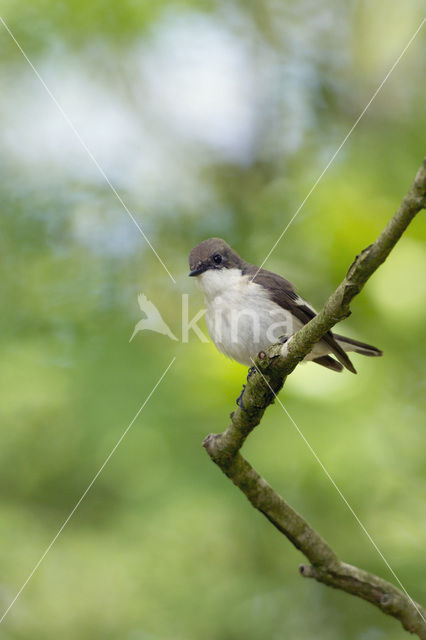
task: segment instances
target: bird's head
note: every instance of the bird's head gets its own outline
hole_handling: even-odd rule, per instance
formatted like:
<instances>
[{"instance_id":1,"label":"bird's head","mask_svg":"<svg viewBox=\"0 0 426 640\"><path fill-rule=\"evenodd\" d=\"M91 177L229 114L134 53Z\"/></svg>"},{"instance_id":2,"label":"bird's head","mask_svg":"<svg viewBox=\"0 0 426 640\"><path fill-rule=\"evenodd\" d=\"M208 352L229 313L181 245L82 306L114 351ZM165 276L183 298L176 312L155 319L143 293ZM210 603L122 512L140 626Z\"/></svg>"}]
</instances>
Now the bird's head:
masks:
<instances>
[{"instance_id":1,"label":"bird's head","mask_svg":"<svg viewBox=\"0 0 426 640\"><path fill-rule=\"evenodd\" d=\"M238 254L221 238L209 238L196 246L190 251L189 260L190 271L189 276L198 276L209 270L217 270L241 268L242 260Z\"/></svg>"}]
</instances>

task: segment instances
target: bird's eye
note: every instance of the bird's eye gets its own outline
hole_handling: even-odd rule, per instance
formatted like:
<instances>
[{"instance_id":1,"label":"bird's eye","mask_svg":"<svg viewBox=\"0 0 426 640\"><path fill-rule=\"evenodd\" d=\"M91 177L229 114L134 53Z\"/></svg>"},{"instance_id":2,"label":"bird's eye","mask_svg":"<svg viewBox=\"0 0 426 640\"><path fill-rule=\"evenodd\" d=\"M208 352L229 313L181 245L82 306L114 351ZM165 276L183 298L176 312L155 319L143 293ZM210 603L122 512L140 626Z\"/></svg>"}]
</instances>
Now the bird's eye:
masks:
<instances>
[{"instance_id":1,"label":"bird's eye","mask_svg":"<svg viewBox=\"0 0 426 640\"><path fill-rule=\"evenodd\" d=\"M220 254L216 254L213 256L213 260L216 264L220 264L222 261L222 256Z\"/></svg>"}]
</instances>

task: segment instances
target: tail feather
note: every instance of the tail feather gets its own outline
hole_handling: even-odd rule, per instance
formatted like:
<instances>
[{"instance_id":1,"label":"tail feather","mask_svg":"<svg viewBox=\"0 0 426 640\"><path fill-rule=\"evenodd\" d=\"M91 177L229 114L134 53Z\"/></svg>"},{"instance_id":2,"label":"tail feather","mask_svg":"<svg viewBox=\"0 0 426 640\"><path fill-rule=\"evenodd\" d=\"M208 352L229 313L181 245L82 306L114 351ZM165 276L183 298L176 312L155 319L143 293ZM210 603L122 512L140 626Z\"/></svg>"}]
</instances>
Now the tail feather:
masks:
<instances>
[{"instance_id":1,"label":"tail feather","mask_svg":"<svg viewBox=\"0 0 426 640\"><path fill-rule=\"evenodd\" d=\"M342 364L330 356L327 355L316 358L314 357L313 362L337 372L341 372L344 368Z\"/></svg>"},{"instance_id":2,"label":"tail feather","mask_svg":"<svg viewBox=\"0 0 426 640\"><path fill-rule=\"evenodd\" d=\"M355 374L358 373L357 372L350 359L347 355L345 350L343 349L341 345L336 339L335 335L329 332L324 336L323 335L323 339L328 345L332 353L343 366L348 370Z\"/></svg>"},{"instance_id":3,"label":"tail feather","mask_svg":"<svg viewBox=\"0 0 426 640\"><path fill-rule=\"evenodd\" d=\"M373 346L366 343L337 334L333 333L333 337L346 349L367 356L371 357L375 357L382 356L383 352L379 349Z\"/></svg>"}]
</instances>

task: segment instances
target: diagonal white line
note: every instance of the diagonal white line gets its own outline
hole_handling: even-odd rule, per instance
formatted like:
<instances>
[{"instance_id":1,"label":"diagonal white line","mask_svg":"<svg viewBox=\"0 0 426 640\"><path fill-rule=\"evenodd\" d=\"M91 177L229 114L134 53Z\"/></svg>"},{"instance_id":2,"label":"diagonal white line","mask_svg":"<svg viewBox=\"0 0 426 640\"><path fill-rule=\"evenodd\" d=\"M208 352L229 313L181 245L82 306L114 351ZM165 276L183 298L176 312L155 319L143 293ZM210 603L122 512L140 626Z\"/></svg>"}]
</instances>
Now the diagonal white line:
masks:
<instances>
[{"instance_id":1,"label":"diagonal white line","mask_svg":"<svg viewBox=\"0 0 426 640\"><path fill-rule=\"evenodd\" d=\"M79 499L38 561L10 604L4 612L0 619L1 624L37 570L76 511L88 493L107 464L138 417L177 358L175 356L171 361L158 380L121 436L91 481L88 486Z\"/></svg>"},{"instance_id":2,"label":"diagonal white line","mask_svg":"<svg viewBox=\"0 0 426 640\"><path fill-rule=\"evenodd\" d=\"M74 134L101 175L107 183L113 193L141 234L173 282L176 284L176 281L146 235L140 225L123 200L111 182L103 169L93 154L67 114L64 110L35 67L19 43L2 17L0 15L0 21L33 71L36 76L54 103Z\"/></svg>"},{"instance_id":3,"label":"diagonal white line","mask_svg":"<svg viewBox=\"0 0 426 640\"><path fill-rule=\"evenodd\" d=\"M270 385L266 378L256 365L253 359L251 359L254 366L265 382L284 411L322 469L342 499L357 522L373 546L380 556L387 567L425 623L426 621L414 600L411 597L395 572L370 534L330 474L292 417Z\"/></svg>"},{"instance_id":4,"label":"diagonal white line","mask_svg":"<svg viewBox=\"0 0 426 640\"><path fill-rule=\"evenodd\" d=\"M313 185L295 212L263 261L252 279L254 279L271 255L293 222L313 192L316 188L331 165L359 123L374 100L377 96L392 73L418 34L426 20L426 18L424 18L399 55L373 94L369 101L360 114L350 129Z\"/></svg>"}]
</instances>

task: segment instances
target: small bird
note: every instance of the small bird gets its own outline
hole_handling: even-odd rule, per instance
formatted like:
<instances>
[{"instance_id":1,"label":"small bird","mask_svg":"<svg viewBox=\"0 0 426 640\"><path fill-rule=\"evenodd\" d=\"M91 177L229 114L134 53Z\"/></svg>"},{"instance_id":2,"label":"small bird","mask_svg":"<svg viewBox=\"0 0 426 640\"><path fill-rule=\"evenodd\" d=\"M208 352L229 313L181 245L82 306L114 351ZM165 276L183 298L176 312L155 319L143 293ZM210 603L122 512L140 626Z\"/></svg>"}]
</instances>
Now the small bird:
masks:
<instances>
[{"instance_id":1,"label":"small bird","mask_svg":"<svg viewBox=\"0 0 426 640\"><path fill-rule=\"evenodd\" d=\"M166 335L177 342L178 338L173 333L163 319L159 311L151 301L143 294L138 294L138 303L142 312L146 314L146 318L141 319L135 326L134 330L129 342L131 342L136 334L140 331L149 330Z\"/></svg>"},{"instance_id":2,"label":"small bird","mask_svg":"<svg viewBox=\"0 0 426 640\"><path fill-rule=\"evenodd\" d=\"M290 282L279 275L246 262L221 238L209 238L192 249L189 256L190 276L196 277L204 294L206 309L206 322L209 333L219 351L242 364L251 366L257 354L276 342L285 342L299 329L316 316L316 311L308 302L298 295ZM351 351L368 356L381 356L383 352L374 346L328 331L305 358L331 370L339 372L345 368L356 374L355 369L346 352Z\"/></svg>"}]
</instances>

